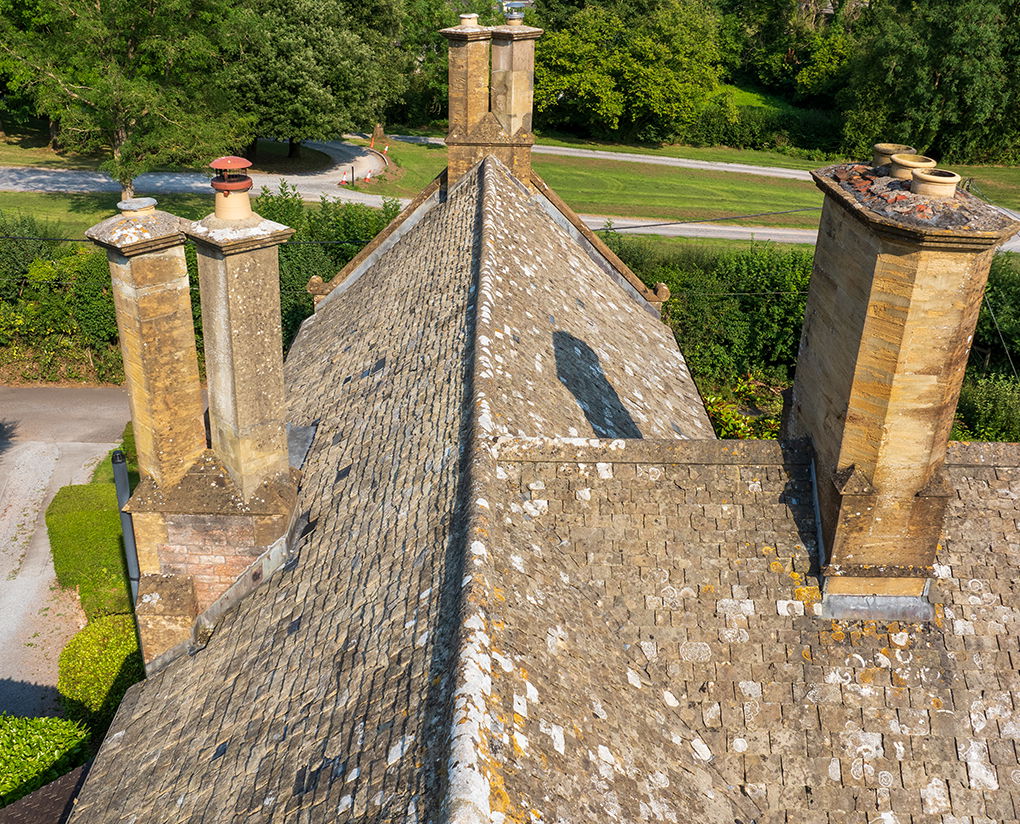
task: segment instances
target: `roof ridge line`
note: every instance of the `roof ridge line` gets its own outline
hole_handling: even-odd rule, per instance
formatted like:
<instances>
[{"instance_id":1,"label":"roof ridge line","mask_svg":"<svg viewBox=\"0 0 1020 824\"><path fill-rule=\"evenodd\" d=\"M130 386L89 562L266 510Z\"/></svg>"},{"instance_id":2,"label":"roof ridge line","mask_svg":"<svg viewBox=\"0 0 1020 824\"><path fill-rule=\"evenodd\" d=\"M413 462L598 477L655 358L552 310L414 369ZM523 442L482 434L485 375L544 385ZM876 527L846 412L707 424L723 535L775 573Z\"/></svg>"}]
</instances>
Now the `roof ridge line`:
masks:
<instances>
[{"instance_id":1,"label":"roof ridge line","mask_svg":"<svg viewBox=\"0 0 1020 824\"><path fill-rule=\"evenodd\" d=\"M492 196L490 176L493 168L488 156L479 161L477 205L475 219L478 230L473 321L468 343L471 352L467 379L469 402L465 411L467 422L467 513L464 543L464 581L453 665L453 682L449 699L452 705L450 722L446 797L443 804L446 824L476 824L490 819L491 811L486 765L481 762L482 731L487 725L486 697L491 689L491 661L482 586L475 578L475 570L484 564L487 551L485 542L491 530L488 502L483 496L494 478L492 453L487 454L485 442L494 425L484 387L492 377L491 357L484 334L492 320L493 297L491 288L486 289L486 269L492 266L484 206Z\"/></svg>"}]
</instances>

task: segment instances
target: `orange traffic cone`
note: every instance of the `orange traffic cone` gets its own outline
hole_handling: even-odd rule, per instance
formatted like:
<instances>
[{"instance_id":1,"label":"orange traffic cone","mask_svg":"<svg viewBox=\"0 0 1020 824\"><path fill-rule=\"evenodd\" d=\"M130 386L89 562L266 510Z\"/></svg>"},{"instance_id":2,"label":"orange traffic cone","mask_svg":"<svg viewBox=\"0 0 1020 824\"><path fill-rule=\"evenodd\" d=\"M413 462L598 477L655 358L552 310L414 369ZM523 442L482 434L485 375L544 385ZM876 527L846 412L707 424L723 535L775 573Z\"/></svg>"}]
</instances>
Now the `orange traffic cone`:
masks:
<instances>
[{"instance_id":1,"label":"orange traffic cone","mask_svg":"<svg viewBox=\"0 0 1020 824\"><path fill-rule=\"evenodd\" d=\"M367 183L371 182L371 170L368 170L364 178L364 182Z\"/></svg>"},{"instance_id":2,"label":"orange traffic cone","mask_svg":"<svg viewBox=\"0 0 1020 824\"><path fill-rule=\"evenodd\" d=\"M347 185L348 182L346 170L343 171L342 177L339 183L340 186Z\"/></svg>"},{"instance_id":3,"label":"orange traffic cone","mask_svg":"<svg viewBox=\"0 0 1020 824\"><path fill-rule=\"evenodd\" d=\"M384 154L388 154L388 145L384 146L383 152Z\"/></svg>"}]
</instances>

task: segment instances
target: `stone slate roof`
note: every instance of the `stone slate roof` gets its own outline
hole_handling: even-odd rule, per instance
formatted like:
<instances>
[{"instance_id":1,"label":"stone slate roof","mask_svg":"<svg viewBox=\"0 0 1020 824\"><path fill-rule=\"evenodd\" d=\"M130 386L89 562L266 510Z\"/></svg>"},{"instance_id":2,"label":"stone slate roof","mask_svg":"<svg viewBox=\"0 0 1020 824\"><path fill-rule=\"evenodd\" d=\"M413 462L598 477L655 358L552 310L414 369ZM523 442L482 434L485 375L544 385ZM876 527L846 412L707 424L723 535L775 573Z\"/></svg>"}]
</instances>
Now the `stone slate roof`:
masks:
<instances>
[{"instance_id":1,"label":"stone slate roof","mask_svg":"<svg viewBox=\"0 0 1020 824\"><path fill-rule=\"evenodd\" d=\"M128 693L82 791L70 822L446 822L456 824L661 822L843 824L1020 824L1020 651L1020 622L1014 581L1020 578L1020 448L1014 445L952 447L948 473L955 489L930 595L937 618L931 623L831 620L822 615L808 453L804 446L714 440L696 391L668 330L559 226L542 202L490 157L444 194L420 203L409 228L308 320L287 361L293 425L317 424L299 495L310 526L291 561L224 618L204 649L176 661Z\"/></svg>"},{"instance_id":2,"label":"stone slate roof","mask_svg":"<svg viewBox=\"0 0 1020 824\"><path fill-rule=\"evenodd\" d=\"M466 537L476 507L470 466L479 456L480 432L620 437L710 435L711 429L682 359L667 329L585 255L498 162L489 158L458 182L361 276L306 323L286 362L292 425L318 424L304 469L298 504L310 524L292 560L224 617L203 650L177 660L128 692L78 799L71 822L354 821L438 821L448 782L457 785L460 764L449 765L452 695L462 680L462 592L468 588Z\"/></svg>"},{"instance_id":3,"label":"stone slate roof","mask_svg":"<svg viewBox=\"0 0 1020 824\"><path fill-rule=\"evenodd\" d=\"M483 727L496 748L488 767L497 777L510 821L536 809L544 821L677 821L697 814L700 820L859 824L985 824L1020 821L1020 705L1020 619L1014 582L1020 573L1020 449L1016 446L955 445L947 466L955 491L931 593L937 618L929 623L830 620L821 616L808 453L771 442L561 442L531 439L502 441L497 447L498 468L485 611L494 666ZM678 784L673 769L694 757L707 771L697 783ZM612 646L616 639L631 647L629 659ZM577 814L580 798L594 807Z\"/></svg>"}]
</instances>

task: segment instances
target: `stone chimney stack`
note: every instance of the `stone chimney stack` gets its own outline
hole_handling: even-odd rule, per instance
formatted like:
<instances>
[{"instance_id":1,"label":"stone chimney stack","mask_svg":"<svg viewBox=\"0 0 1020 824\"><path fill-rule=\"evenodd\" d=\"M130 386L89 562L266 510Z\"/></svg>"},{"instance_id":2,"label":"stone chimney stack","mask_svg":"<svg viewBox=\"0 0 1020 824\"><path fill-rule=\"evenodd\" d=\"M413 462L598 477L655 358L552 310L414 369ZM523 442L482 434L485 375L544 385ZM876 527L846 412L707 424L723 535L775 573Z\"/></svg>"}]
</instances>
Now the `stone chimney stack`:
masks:
<instances>
[{"instance_id":1,"label":"stone chimney stack","mask_svg":"<svg viewBox=\"0 0 1020 824\"><path fill-rule=\"evenodd\" d=\"M531 131L534 78L534 43L543 30L522 25L520 14L510 13L506 25L492 28L478 26L477 15L462 15L460 25L440 31L449 41L449 130L446 142L448 149L448 182L452 184L484 157L492 155L503 161L522 182L529 182L531 173L530 151L535 139ZM490 44L492 53L490 98Z\"/></svg>"},{"instance_id":2,"label":"stone chimney stack","mask_svg":"<svg viewBox=\"0 0 1020 824\"><path fill-rule=\"evenodd\" d=\"M163 488L177 483L207 446L187 269L183 246L185 239L177 217L157 210L154 198L137 198L118 203L121 213L87 230L86 236L107 250L123 361L141 473Z\"/></svg>"},{"instance_id":3,"label":"stone chimney stack","mask_svg":"<svg viewBox=\"0 0 1020 824\"><path fill-rule=\"evenodd\" d=\"M849 164L820 169L811 174L825 197L791 402L787 411L786 436L809 436L815 449L817 491L827 564L824 568L826 596L920 596L930 576L950 490L942 466L994 247L1020 227L988 205L964 192L936 198L911 191L911 181L889 177L890 168Z\"/></svg>"},{"instance_id":4,"label":"stone chimney stack","mask_svg":"<svg viewBox=\"0 0 1020 824\"><path fill-rule=\"evenodd\" d=\"M520 18L510 18L506 25L492 28L491 110L508 135L514 136L520 133L530 135L532 129L535 59L535 42L543 33L541 29L524 26Z\"/></svg>"},{"instance_id":5,"label":"stone chimney stack","mask_svg":"<svg viewBox=\"0 0 1020 824\"><path fill-rule=\"evenodd\" d=\"M243 171L251 162L239 157L224 157L211 164L219 173L211 184L216 192L215 213L187 228L187 235L197 243L206 368L209 388L209 416L212 448L229 472L246 502L265 482L289 472L285 411L279 280L278 246L293 234L293 230L252 213L248 192L253 182Z\"/></svg>"},{"instance_id":6,"label":"stone chimney stack","mask_svg":"<svg viewBox=\"0 0 1020 824\"><path fill-rule=\"evenodd\" d=\"M142 477L125 508L132 513L141 576L135 610L146 664L150 668L192 640L197 620L216 604L234 603L282 562L296 507L297 473L289 465L285 413L277 245L291 236L292 230L251 213L244 158L225 158L215 163L216 212L200 222L183 225L177 217L154 210L155 201L144 199L121 203L122 214L88 230L88 236L108 250ZM207 449L187 270L183 249L185 235L195 240L198 254L213 449Z\"/></svg>"}]
</instances>

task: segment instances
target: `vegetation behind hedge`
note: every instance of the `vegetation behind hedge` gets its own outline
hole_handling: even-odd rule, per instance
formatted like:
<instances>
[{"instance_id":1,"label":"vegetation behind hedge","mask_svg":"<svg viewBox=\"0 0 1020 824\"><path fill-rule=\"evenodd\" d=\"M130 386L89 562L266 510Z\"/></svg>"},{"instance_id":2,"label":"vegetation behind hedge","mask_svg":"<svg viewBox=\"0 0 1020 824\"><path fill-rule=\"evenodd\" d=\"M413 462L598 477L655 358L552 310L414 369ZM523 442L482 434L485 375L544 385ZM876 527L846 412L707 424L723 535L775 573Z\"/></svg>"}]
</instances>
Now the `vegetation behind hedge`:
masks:
<instances>
[{"instance_id":1,"label":"vegetation behind hedge","mask_svg":"<svg viewBox=\"0 0 1020 824\"><path fill-rule=\"evenodd\" d=\"M90 246L44 241L0 239L0 367L24 380L83 380L119 383L124 377L106 254ZM288 348L303 320L312 313L313 302L305 287L313 275L328 281L400 212L398 201L390 201L381 209L323 198L315 207L304 203L294 188L285 185L279 195L263 191L253 205L262 216L295 228L294 240L280 248L280 282L284 349ZM0 211L0 235L39 237L52 236L55 231L33 218ZM186 258L191 284L192 311L200 360L202 356L201 311L196 258L192 243L186 244Z\"/></svg>"},{"instance_id":2,"label":"vegetation behind hedge","mask_svg":"<svg viewBox=\"0 0 1020 824\"><path fill-rule=\"evenodd\" d=\"M672 292L662 316L673 330L720 437L755 438L778 436L782 392L793 380L808 285L813 263L812 250L782 249L771 243L754 244L740 251L719 251L696 244L665 247L643 238L608 231L604 239L646 283L665 282ZM1013 373L1013 366L1020 368L1020 255L1005 253L995 256L957 413L955 439L1020 442L1020 382Z\"/></svg>"},{"instance_id":3,"label":"vegetation behind hedge","mask_svg":"<svg viewBox=\"0 0 1020 824\"><path fill-rule=\"evenodd\" d=\"M0 807L17 800L83 763L89 755L88 741L90 732L78 721L50 717L30 718L10 716L0 713Z\"/></svg>"},{"instance_id":4,"label":"vegetation behind hedge","mask_svg":"<svg viewBox=\"0 0 1020 824\"><path fill-rule=\"evenodd\" d=\"M83 485L66 486L58 491L46 512L46 521L57 580L63 587L77 587L83 610L90 620L106 615L132 612L123 555L121 531L115 488L112 483L91 483Z\"/></svg>"},{"instance_id":5,"label":"vegetation behind hedge","mask_svg":"<svg viewBox=\"0 0 1020 824\"><path fill-rule=\"evenodd\" d=\"M58 692L66 714L69 718L86 724L98 742L107 729L126 690L144 677L144 667L138 646L133 615L106 615L92 621L69 641L59 658Z\"/></svg>"}]
</instances>

